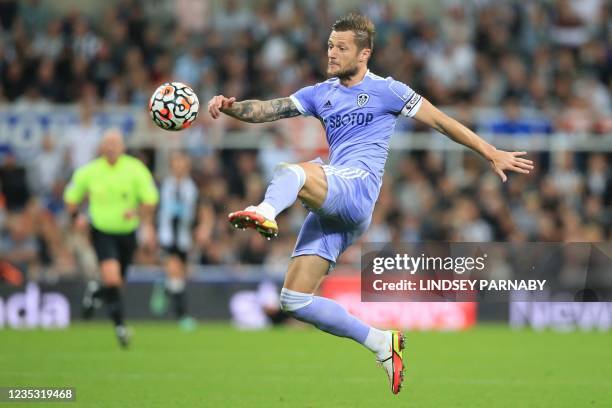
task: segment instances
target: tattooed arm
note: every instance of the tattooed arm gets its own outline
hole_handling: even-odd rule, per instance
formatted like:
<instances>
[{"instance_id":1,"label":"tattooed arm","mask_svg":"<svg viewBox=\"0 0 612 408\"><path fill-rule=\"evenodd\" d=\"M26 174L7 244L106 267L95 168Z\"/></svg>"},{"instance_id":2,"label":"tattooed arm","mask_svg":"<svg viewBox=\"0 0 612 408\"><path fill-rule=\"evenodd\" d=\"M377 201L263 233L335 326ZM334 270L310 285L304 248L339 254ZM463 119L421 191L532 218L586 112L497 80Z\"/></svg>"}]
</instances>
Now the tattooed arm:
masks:
<instances>
[{"instance_id":1,"label":"tattooed arm","mask_svg":"<svg viewBox=\"0 0 612 408\"><path fill-rule=\"evenodd\" d=\"M292 117L299 115L300 113L291 99L287 97L285 98L280 98L267 101L251 100L236 102L230 107L221 109L222 112L237 119L248 122L255 123L275 121L280 119Z\"/></svg>"},{"instance_id":2,"label":"tattooed arm","mask_svg":"<svg viewBox=\"0 0 612 408\"><path fill-rule=\"evenodd\" d=\"M220 113L224 113L239 120L252 123L258 123L274 121L299 115L299 111L293 102L289 97L270 100L266 101L250 100L236 102L234 97L228 98L220 95L212 98L208 105L209 112L214 119L218 118Z\"/></svg>"}]
</instances>

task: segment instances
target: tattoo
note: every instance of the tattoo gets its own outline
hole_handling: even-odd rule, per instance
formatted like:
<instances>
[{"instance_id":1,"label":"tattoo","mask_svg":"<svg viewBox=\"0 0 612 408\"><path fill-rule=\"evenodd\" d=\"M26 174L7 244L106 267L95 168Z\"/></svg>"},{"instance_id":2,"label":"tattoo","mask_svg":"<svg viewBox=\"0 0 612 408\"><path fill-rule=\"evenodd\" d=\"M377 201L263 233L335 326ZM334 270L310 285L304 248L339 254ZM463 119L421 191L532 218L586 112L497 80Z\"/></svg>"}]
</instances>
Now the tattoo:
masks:
<instances>
[{"instance_id":1,"label":"tattoo","mask_svg":"<svg viewBox=\"0 0 612 408\"><path fill-rule=\"evenodd\" d=\"M253 123L269 122L291 117L298 116L300 113L290 97L280 98L267 101L252 100L248 100L234 103L231 108L221 110L226 114L242 121Z\"/></svg>"}]
</instances>

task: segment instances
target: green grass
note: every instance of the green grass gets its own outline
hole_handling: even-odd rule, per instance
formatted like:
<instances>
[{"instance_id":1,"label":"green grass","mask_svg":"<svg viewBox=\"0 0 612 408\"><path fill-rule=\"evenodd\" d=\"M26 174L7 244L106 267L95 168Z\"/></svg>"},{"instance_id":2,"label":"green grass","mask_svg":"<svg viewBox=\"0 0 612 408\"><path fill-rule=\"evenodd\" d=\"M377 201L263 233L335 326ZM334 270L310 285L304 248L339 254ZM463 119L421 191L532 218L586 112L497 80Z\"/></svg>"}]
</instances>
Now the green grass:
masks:
<instances>
[{"instance_id":1,"label":"green grass","mask_svg":"<svg viewBox=\"0 0 612 408\"><path fill-rule=\"evenodd\" d=\"M183 333L173 324L135 323L133 347L127 351L119 350L109 324L77 324L66 331L22 331L0 330L0 386L71 386L77 389L77 403L29 404L35 407L236 407L398 407L612 407L612 333L580 333L562 334L549 332L513 331L501 326L485 326L462 333L408 333L406 382L400 396L391 395L384 372L375 365L373 357L356 344L308 329L290 328L257 332L237 331L226 325L203 324L195 333ZM12 404L23 408L28 404Z\"/></svg>"}]
</instances>

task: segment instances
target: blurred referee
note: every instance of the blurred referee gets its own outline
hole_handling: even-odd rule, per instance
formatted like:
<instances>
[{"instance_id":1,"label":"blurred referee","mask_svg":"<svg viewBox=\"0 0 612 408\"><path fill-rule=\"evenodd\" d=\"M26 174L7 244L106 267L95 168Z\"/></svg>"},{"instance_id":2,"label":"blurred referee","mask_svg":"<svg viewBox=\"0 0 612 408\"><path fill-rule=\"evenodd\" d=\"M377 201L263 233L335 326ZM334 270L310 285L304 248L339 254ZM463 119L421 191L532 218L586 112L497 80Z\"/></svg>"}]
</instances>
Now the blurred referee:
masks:
<instances>
[{"instance_id":1,"label":"blurred referee","mask_svg":"<svg viewBox=\"0 0 612 408\"><path fill-rule=\"evenodd\" d=\"M127 268L137 247L136 231L141 223L143 241L145 245L154 246L156 237L153 222L153 214L159 198L159 194L150 171L141 161L125 154L124 140L119 130L113 129L104 134L100 147L101 156L76 170L64 194L64 199L75 228L85 229L89 219L91 224L91 238L98 259L103 287L97 292L107 305L109 314L115 326L116 335L122 347L128 347L129 335L124 323L123 309L120 290L125 278ZM89 217L79 212L79 206L87 196Z\"/></svg>"}]
</instances>

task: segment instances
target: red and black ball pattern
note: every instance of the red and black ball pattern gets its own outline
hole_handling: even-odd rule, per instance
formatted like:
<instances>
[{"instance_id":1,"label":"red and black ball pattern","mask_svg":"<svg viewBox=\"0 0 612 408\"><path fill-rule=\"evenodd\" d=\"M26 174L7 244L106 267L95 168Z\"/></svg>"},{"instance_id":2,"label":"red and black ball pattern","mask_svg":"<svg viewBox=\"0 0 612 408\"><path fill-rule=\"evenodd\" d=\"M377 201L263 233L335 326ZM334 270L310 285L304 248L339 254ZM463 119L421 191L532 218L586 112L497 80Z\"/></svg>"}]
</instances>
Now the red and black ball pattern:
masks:
<instances>
[{"instance_id":1,"label":"red and black ball pattern","mask_svg":"<svg viewBox=\"0 0 612 408\"><path fill-rule=\"evenodd\" d=\"M151 98L149 104L149 109L152 119L156 125L165 130L177 131L187 128L191 125L198 115L199 103L198 99L194 91L188 86L179 82L169 82L161 85L156 89Z\"/></svg>"}]
</instances>

